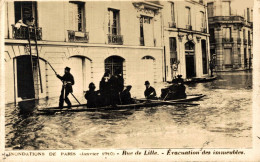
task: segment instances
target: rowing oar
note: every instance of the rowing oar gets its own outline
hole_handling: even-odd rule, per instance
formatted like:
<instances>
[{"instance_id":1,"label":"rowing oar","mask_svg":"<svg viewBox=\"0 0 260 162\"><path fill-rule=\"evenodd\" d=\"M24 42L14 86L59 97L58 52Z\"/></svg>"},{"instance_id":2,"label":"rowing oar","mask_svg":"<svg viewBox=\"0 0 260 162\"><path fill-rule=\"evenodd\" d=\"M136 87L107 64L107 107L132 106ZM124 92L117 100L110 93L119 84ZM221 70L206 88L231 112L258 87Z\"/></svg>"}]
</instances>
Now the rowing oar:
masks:
<instances>
[{"instance_id":1,"label":"rowing oar","mask_svg":"<svg viewBox=\"0 0 260 162\"><path fill-rule=\"evenodd\" d=\"M161 100L157 100L143 99L135 99L141 101L146 101L159 102L171 104L183 104L196 106L201 104L194 103L182 102L165 101Z\"/></svg>"},{"instance_id":2,"label":"rowing oar","mask_svg":"<svg viewBox=\"0 0 260 162\"><path fill-rule=\"evenodd\" d=\"M71 94L79 104L81 104L74 95L72 92Z\"/></svg>"}]
</instances>

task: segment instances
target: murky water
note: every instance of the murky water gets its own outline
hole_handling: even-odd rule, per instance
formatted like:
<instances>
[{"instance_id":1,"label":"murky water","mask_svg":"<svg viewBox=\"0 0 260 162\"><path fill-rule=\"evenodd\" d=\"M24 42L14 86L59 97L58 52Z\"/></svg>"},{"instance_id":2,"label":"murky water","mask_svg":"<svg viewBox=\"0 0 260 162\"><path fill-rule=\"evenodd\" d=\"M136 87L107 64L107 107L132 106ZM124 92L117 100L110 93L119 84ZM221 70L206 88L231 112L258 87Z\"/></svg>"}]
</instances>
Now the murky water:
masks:
<instances>
[{"instance_id":1,"label":"murky water","mask_svg":"<svg viewBox=\"0 0 260 162\"><path fill-rule=\"evenodd\" d=\"M252 93L252 72L227 72L225 73L217 73L219 79L212 82L191 84L186 86L188 94L200 93L207 95L203 100L197 101L200 105L190 107L180 106L162 106L133 110L113 111L91 112L60 113L53 115L37 115L36 107L39 105L56 104L57 99L51 99L47 101L42 100L34 102L21 103L16 107L12 104L6 105L6 150L19 149L75 149L98 148L164 148L233 148L237 147L242 148L248 148L252 147L252 101L251 97ZM139 91L133 89L133 96L142 97L144 86L140 84ZM155 85L158 93L160 93L159 89L165 85L162 83Z\"/></svg>"}]
</instances>

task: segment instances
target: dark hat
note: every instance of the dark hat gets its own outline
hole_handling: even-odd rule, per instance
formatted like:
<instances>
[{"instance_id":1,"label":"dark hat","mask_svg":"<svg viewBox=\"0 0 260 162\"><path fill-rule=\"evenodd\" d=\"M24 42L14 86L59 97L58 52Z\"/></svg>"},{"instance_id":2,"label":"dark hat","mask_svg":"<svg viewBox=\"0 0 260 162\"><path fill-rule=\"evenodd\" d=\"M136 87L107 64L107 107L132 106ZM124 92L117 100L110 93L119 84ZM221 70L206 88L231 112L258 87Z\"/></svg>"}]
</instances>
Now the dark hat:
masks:
<instances>
[{"instance_id":1,"label":"dark hat","mask_svg":"<svg viewBox=\"0 0 260 162\"><path fill-rule=\"evenodd\" d=\"M65 70L70 71L70 68L69 67L65 67Z\"/></svg>"},{"instance_id":2,"label":"dark hat","mask_svg":"<svg viewBox=\"0 0 260 162\"><path fill-rule=\"evenodd\" d=\"M132 87L133 86L129 85L125 87L128 89L131 89Z\"/></svg>"},{"instance_id":3,"label":"dark hat","mask_svg":"<svg viewBox=\"0 0 260 162\"><path fill-rule=\"evenodd\" d=\"M89 85L89 88L94 87L95 87L95 85L92 81Z\"/></svg>"},{"instance_id":4,"label":"dark hat","mask_svg":"<svg viewBox=\"0 0 260 162\"><path fill-rule=\"evenodd\" d=\"M149 81L145 81L145 85L146 85L150 84Z\"/></svg>"},{"instance_id":5,"label":"dark hat","mask_svg":"<svg viewBox=\"0 0 260 162\"><path fill-rule=\"evenodd\" d=\"M181 75L177 75L178 78L181 78L183 76Z\"/></svg>"}]
</instances>

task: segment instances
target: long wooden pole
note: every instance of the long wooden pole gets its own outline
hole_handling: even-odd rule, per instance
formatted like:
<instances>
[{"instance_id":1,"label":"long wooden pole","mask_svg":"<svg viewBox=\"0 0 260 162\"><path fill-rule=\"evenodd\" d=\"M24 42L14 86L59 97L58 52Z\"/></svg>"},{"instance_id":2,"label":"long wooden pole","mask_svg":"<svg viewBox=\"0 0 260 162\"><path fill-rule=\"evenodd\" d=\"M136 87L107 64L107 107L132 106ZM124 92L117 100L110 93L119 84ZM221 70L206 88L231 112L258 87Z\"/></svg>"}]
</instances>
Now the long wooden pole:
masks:
<instances>
[{"instance_id":1,"label":"long wooden pole","mask_svg":"<svg viewBox=\"0 0 260 162\"><path fill-rule=\"evenodd\" d=\"M41 72L39 58L38 48L37 41L37 36L36 27L34 26L35 41L35 44L37 56L38 69L39 73L40 83L41 93L43 93L42 83Z\"/></svg>"},{"instance_id":2,"label":"long wooden pole","mask_svg":"<svg viewBox=\"0 0 260 162\"><path fill-rule=\"evenodd\" d=\"M33 71L33 62L31 48L30 34L30 30L29 26L27 27L28 31L28 36L29 48L30 56L32 71L32 75L34 90L34 96L35 94L35 90L34 82L34 78L33 74L34 76Z\"/></svg>"}]
</instances>

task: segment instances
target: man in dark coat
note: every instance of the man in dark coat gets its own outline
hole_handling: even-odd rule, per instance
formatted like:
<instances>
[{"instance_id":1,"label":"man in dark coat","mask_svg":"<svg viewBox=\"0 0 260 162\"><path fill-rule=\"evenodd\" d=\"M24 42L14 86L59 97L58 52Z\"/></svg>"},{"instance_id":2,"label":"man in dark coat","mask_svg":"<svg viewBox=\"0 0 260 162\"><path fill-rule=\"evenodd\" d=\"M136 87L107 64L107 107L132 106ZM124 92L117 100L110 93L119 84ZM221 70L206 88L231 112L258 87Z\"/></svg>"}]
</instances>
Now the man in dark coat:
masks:
<instances>
[{"instance_id":1,"label":"man in dark coat","mask_svg":"<svg viewBox=\"0 0 260 162\"><path fill-rule=\"evenodd\" d=\"M110 81L111 85L111 104L114 105L118 104L122 104L121 102L120 95L122 92L124 88L124 80L122 76L121 70L118 70L114 73L116 74L112 76L109 81Z\"/></svg>"},{"instance_id":2,"label":"man in dark coat","mask_svg":"<svg viewBox=\"0 0 260 162\"><path fill-rule=\"evenodd\" d=\"M72 85L74 85L75 81L74 83L74 78L72 74L70 73L70 69L71 68L67 67L65 69L65 74L62 76L61 76L57 74L57 76L63 83L63 84L60 97L59 102L59 107L63 109L64 99L65 101L69 108L70 106L71 108L71 103L68 97L69 93L72 93L73 92Z\"/></svg>"},{"instance_id":3,"label":"man in dark coat","mask_svg":"<svg viewBox=\"0 0 260 162\"><path fill-rule=\"evenodd\" d=\"M213 62L212 59L209 63L210 71L211 76L210 74L210 76L213 77L213 71L215 67Z\"/></svg>"},{"instance_id":4,"label":"man in dark coat","mask_svg":"<svg viewBox=\"0 0 260 162\"><path fill-rule=\"evenodd\" d=\"M150 85L149 81L145 81L146 90L145 90L144 94L146 99L157 99L156 94L156 93L155 89L151 86Z\"/></svg>"},{"instance_id":5,"label":"man in dark coat","mask_svg":"<svg viewBox=\"0 0 260 162\"><path fill-rule=\"evenodd\" d=\"M98 98L99 98L97 90L96 92L95 89L96 88L94 83L92 81L89 85L89 91L86 92L85 97L87 101L87 107L91 108L99 106L98 105Z\"/></svg>"},{"instance_id":6,"label":"man in dark coat","mask_svg":"<svg viewBox=\"0 0 260 162\"><path fill-rule=\"evenodd\" d=\"M130 84L129 86L127 86L125 90L121 93L121 98L122 104L133 104L134 102L132 98L131 99L131 95L130 91L132 87Z\"/></svg>"}]
</instances>

